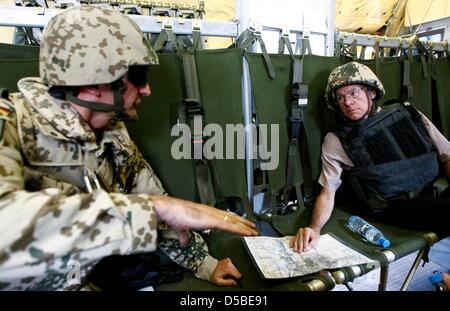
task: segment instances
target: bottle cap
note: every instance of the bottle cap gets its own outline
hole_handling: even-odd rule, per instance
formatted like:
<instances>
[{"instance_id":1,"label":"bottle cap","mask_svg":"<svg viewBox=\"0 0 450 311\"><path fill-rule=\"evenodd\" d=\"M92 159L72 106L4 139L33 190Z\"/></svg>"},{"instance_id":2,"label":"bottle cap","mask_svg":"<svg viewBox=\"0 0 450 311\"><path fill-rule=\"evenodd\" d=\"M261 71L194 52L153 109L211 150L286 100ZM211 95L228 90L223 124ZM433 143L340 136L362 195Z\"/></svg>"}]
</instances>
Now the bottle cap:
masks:
<instances>
[{"instance_id":1,"label":"bottle cap","mask_svg":"<svg viewBox=\"0 0 450 311\"><path fill-rule=\"evenodd\" d=\"M443 278L441 273L435 273L429 277L430 282L435 285L436 284L442 283L443 282Z\"/></svg>"},{"instance_id":2,"label":"bottle cap","mask_svg":"<svg viewBox=\"0 0 450 311\"><path fill-rule=\"evenodd\" d=\"M384 238L381 238L379 241L379 245L383 247L384 248L386 248L390 246L390 241Z\"/></svg>"}]
</instances>

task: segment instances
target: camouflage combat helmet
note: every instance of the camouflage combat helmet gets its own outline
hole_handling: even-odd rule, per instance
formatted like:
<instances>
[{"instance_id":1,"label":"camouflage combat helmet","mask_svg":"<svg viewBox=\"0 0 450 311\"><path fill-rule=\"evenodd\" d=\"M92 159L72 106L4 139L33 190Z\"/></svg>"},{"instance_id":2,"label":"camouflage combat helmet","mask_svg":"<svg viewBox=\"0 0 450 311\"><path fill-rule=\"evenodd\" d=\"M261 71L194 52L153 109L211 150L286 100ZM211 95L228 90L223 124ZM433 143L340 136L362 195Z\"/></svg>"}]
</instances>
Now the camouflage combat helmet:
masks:
<instances>
[{"instance_id":1,"label":"camouflage combat helmet","mask_svg":"<svg viewBox=\"0 0 450 311\"><path fill-rule=\"evenodd\" d=\"M158 64L158 59L156 54L137 26L131 19L117 11L87 6L81 6L65 10L51 18L44 30L40 48L40 75L49 86L78 86L111 83L124 75L132 65L145 65Z\"/></svg>"},{"instance_id":2,"label":"camouflage combat helmet","mask_svg":"<svg viewBox=\"0 0 450 311\"><path fill-rule=\"evenodd\" d=\"M332 110L336 110L335 97L335 91L341 87L352 84L360 84L365 85L371 89L375 90L376 94L375 98L372 100L377 100L384 96L385 92L384 88L381 82L371 69L364 65L356 62L349 62L334 69L329 76L325 94L326 103L328 108Z\"/></svg>"},{"instance_id":3,"label":"camouflage combat helmet","mask_svg":"<svg viewBox=\"0 0 450 311\"><path fill-rule=\"evenodd\" d=\"M122 78L126 73L139 72L142 77L137 79L141 82L146 82L146 70L148 65L158 64L157 55L135 23L131 19L117 11L87 6L77 6L54 16L49 22L44 30L40 48L40 75L50 87L73 86L85 86L103 84L110 84L113 92L114 101L113 105L106 103L83 100L74 95L69 91L63 90L64 98L74 104L98 111L113 112L118 119L127 119L128 115L124 112L122 95L124 87Z\"/></svg>"}]
</instances>

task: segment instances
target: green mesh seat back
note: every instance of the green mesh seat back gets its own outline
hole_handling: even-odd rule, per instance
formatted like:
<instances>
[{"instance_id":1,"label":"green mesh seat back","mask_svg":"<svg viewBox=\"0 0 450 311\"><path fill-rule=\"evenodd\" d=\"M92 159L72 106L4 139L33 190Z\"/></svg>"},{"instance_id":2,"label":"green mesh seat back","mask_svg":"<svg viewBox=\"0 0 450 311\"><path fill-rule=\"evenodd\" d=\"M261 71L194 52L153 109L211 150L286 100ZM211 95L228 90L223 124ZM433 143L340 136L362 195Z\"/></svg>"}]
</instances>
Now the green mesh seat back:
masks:
<instances>
[{"instance_id":1,"label":"green mesh seat back","mask_svg":"<svg viewBox=\"0 0 450 311\"><path fill-rule=\"evenodd\" d=\"M290 108L290 88L292 83L291 79L291 61L289 55L270 55L273 67L276 73L276 78L272 79L268 76L265 63L262 54L252 53L246 55L249 64L252 89L260 125L267 126L268 130L267 140L263 142L268 151L273 150L272 143L278 143L279 153L279 162L278 167L274 170L268 170L269 181L272 192L276 192L285 187L286 181L286 170L287 150L289 142L289 135L288 131L289 125L288 120ZM275 138L279 141L272 142L270 129L271 125L277 125L279 128L279 136ZM294 176L294 183L299 181L299 175Z\"/></svg>"},{"instance_id":2,"label":"green mesh seat back","mask_svg":"<svg viewBox=\"0 0 450 311\"><path fill-rule=\"evenodd\" d=\"M196 57L198 77L201 96L205 114L205 118L204 127L208 124L214 124L219 125L222 130L223 136L221 140L219 135L210 139L217 139L216 149L223 145L223 152L217 152L218 158L210 161L218 178L221 195L226 197L235 196L243 198L247 197L245 161L245 143L243 132L235 134L231 138L231 132L227 130L227 125L230 127L236 124L243 127L242 94L241 87L242 59L242 52L238 49L221 49L217 50L206 50L197 52ZM227 146L227 134L229 141L234 141L233 150L231 146ZM229 155L227 158L227 151Z\"/></svg>"},{"instance_id":3,"label":"green mesh seat back","mask_svg":"<svg viewBox=\"0 0 450 311\"><path fill-rule=\"evenodd\" d=\"M17 83L21 78L28 77L39 77L39 47L35 46L18 45L12 44L0 43L0 87L6 89L11 93L17 91Z\"/></svg>"},{"instance_id":4,"label":"green mesh seat back","mask_svg":"<svg viewBox=\"0 0 450 311\"><path fill-rule=\"evenodd\" d=\"M391 99L401 99L402 84L402 80L403 74L402 67L397 58L385 58L383 59L377 59L375 62L375 70L374 72L378 77L382 83L385 89L385 96L378 101L378 105L382 105L387 101Z\"/></svg>"},{"instance_id":5,"label":"green mesh seat back","mask_svg":"<svg viewBox=\"0 0 450 311\"><path fill-rule=\"evenodd\" d=\"M17 82L21 79L25 77L39 77L39 64L37 58L29 59L10 59L0 58L0 87L7 89L10 93L18 91Z\"/></svg>"},{"instance_id":6,"label":"green mesh seat back","mask_svg":"<svg viewBox=\"0 0 450 311\"><path fill-rule=\"evenodd\" d=\"M352 215L362 215L352 203L339 202L334 209L331 217L329 221L324 227L322 231L324 233L331 232L339 239L354 249L370 258L377 260L381 266L385 266L389 264L387 259L381 252L382 248L367 242L358 234L352 231L346 226L348 218ZM393 252L396 260L415 252L423 248L427 245L426 239L421 236L422 232L413 231L402 228L397 225L383 221L376 220L366 215L361 216L379 229L391 242L389 250ZM360 265L363 275L375 268L371 265ZM343 271L351 275L351 269L342 268Z\"/></svg>"},{"instance_id":7,"label":"green mesh seat back","mask_svg":"<svg viewBox=\"0 0 450 311\"><path fill-rule=\"evenodd\" d=\"M33 58L31 59L38 58L39 56L39 48L38 46L34 46L20 45L12 44L0 43L0 59L28 59Z\"/></svg>"},{"instance_id":8,"label":"green mesh seat back","mask_svg":"<svg viewBox=\"0 0 450 311\"><path fill-rule=\"evenodd\" d=\"M144 158L148 161L161 181L167 192L172 196L190 200L197 200L193 170L192 160L188 159L181 159L177 160L172 157L171 150L172 143L179 137L171 137L171 129L177 123L179 105L184 99L182 68L181 61L176 54L159 54L160 66L151 66L149 72L148 79L152 92L151 96L142 98L142 101L138 109L139 115L139 121L127 122L127 127L130 133L131 138L135 141Z\"/></svg>"},{"instance_id":9,"label":"green mesh seat back","mask_svg":"<svg viewBox=\"0 0 450 311\"><path fill-rule=\"evenodd\" d=\"M268 171L270 186L273 192L282 189L286 183L286 167L287 151L290 137L289 132L290 97L292 83L291 60L288 55L271 55L271 60L277 75L275 79L270 79L266 73L265 64L260 54L249 54L248 59L250 67L252 86L259 120L261 124L279 124L279 165L276 170ZM301 141L302 145L307 147L308 157L302 152L302 160L307 169L311 170L312 179L317 181L321 170L321 143L325 135L334 125L336 121L335 113L327 109L324 100L324 94L329 74L336 67L340 64L338 58L310 55L306 55L303 64L303 83L308 85L308 104L303 113L306 138ZM290 224L300 211L284 216L273 215L273 226L276 228L286 222ZM295 168L299 170L294 175L294 183L302 183L303 179L301 168L297 164ZM269 150L273 148L269 144Z\"/></svg>"},{"instance_id":10,"label":"green mesh seat back","mask_svg":"<svg viewBox=\"0 0 450 311\"><path fill-rule=\"evenodd\" d=\"M242 107L240 78L242 65L242 54L237 50L197 51L197 63L200 87L205 111L205 118L209 124L213 122L222 125L242 122ZM243 276L240 287L225 288L229 290L306 290L310 289L302 282L312 278L311 276L286 280L266 280L262 278L245 247L241 237L231 234L219 232L215 232L207 239L210 253L217 258L230 257ZM235 195L245 187L245 166L243 160L215 160L214 163L218 176L221 181L221 189L224 195ZM164 284L156 288L159 290L223 290L224 288L215 286L208 282L197 279L190 273L185 273L184 279L180 282L172 284ZM328 284L329 288L333 286L330 281L321 276L313 276L321 279ZM234 185L228 184L225 188L223 185L234 181ZM264 63L261 67L265 74Z\"/></svg>"},{"instance_id":11,"label":"green mesh seat back","mask_svg":"<svg viewBox=\"0 0 450 311\"><path fill-rule=\"evenodd\" d=\"M428 119L432 120L433 117L432 112L432 95L431 72L431 67L428 62L426 65L426 73L424 71L420 58L415 58L411 64L411 83L413 87L413 94L414 96L412 101L415 108L422 112Z\"/></svg>"},{"instance_id":12,"label":"green mesh seat back","mask_svg":"<svg viewBox=\"0 0 450 311\"><path fill-rule=\"evenodd\" d=\"M139 108L140 121L136 122L131 122L127 124L130 134L145 157L150 163L170 195L196 201L199 200L196 189L193 165L193 161L189 159L174 159L171 153L171 145L178 137L170 137L171 129L177 122L178 108L184 97L184 78L181 60L174 54L160 54L160 65L151 67L149 74L149 82L153 93L149 98L144 98ZM217 124L221 127L223 134L223 139L217 141L217 146L222 145L225 157L226 145L226 124L243 124L241 88L242 57L240 51L236 50L212 50L198 52L196 56L199 84L204 112L203 126L210 124ZM245 158L237 159L234 152L232 159L212 159L211 163L217 176L219 191L224 196L235 196L246 199ZM235 137L235 144L234 149L238 150L236 145L239 140ZM239 146L244 151L244 145Z\"/></svg>"},{"instance_id":13,"label":"green mesh seat back","mask_svg":"<svg viewBox=\"0 0 450 311\"><path fill-rule=\"evenodd\" d=\"M286 166L287 152L290 136L289 130L290 126L289 122L292 78L291 58L287 55L270 55L276 74L276 78L272 79L267 75L262 55L249 53L248 58L250 69L252 87L260 124L277 124L279 128L279 164L277 169L268 171L271 189L277 191L283 188L286 182ZM303 83L308 85L308 104L304 111L304 123L307 140L301 143L307 143L309 151L310 163L304 164L311 167L313 179L317 179L320 173L320 155L321 141L328 130L334 123L333 113L325 109L324 94L329 73L340 64L337 58L310 55L306 55L303 67ZM295 176L295 182L301 182L302 178L299 171ZM270 139L268 139L268 150L272 150Z\"/></svg>"},{"instance_id":14,"label":"green mesh seat back","mask_svg":"<svg viewBox=\"0 0 450 311\"><path fill-rule=\"evenodd\" d=\"M437 59L435 69L436 79L436 83L437 99L438 103L443 135L448 139L450 139L450 89L448 80L450 76L450 58L444 58L442 59Z\"/></svg>"},{"instance_id":15,"label":"green mesh seat back","mask_svg":"<svg viewBox=\"0 0 450 311\"><path fill-rule=\"evenodd\" d=\"M325 91L329 75L333 69L340 65L339 59L335 57L331 57L312 55L306 55L304 63L304 83L309 86L308 105L305 109L304 120L308 146L313 180L318 180L321 170L321 146L326 133L335 128L337 121L337 116L336 112L329 110L326 106L324 98Z\"/></svg>"}]
</instances>

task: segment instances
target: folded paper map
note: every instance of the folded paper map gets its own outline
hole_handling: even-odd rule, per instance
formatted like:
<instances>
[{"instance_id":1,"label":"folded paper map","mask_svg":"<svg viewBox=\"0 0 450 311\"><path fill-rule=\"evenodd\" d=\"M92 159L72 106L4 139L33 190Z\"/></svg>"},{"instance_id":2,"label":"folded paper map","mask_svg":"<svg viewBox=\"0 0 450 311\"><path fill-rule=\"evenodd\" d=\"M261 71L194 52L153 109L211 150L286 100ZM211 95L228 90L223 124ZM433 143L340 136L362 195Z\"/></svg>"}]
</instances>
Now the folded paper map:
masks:
<instances>
[{"instance_id":1,"label":"folded paper map","mask_svg":"<svg viewBox=\"0 0 450 311\"><path fill-rule=\"evenodd\" d=\"M244 243L259 269L263 277L269 279L276 279L293 277L305 275L317 272L324 269L332 269L349 266L373 263L373 260L359 253L345 245L329 234L321 235L318 245L306 252L300 253L294 252L289 245L292 236L288 236L280 238L266 237L244 237Z\"/></svg>"}]
</instances>

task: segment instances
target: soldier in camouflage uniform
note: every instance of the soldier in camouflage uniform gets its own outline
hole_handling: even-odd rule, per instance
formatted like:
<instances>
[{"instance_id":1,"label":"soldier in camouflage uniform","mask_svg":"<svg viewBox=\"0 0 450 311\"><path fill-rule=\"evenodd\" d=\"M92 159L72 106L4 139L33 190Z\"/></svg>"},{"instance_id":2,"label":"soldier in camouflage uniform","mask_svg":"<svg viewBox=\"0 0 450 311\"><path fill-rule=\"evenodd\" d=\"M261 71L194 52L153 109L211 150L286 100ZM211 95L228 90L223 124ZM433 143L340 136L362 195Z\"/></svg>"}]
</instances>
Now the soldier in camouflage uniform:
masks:
<instances>
[{"instance_id":1,"label":"soldier in camouflage uniform","mask_svg":"<svg viewBox=\"0 0 450 311\"><path fill-rule=\"evenodd\" d=\"M377 76L366 66L353 61L333 69L329 77L325 97L328 108L338 113L342 122L338 129L326 135L322 146L322 172L318 181L322 189L316 201L310 225L300 229L290 243L296 251L301 252L318 242L321 229L329 219L334 205L335 193L342 183L341 175L345 177L343 182L352 189L359 206L366 207L366 211L382 219L389 219L412 229L433 231L445 237L450 234L447 222L450 216L450 187L438 197L434 196L433 182L438 178L440 166L450 179L450 143L423 114L419 112L409 103L398 102L380 107L374 102L385 95L384 87ZM427 205L427 210L422 209Z\"/></svg>"},{"instance_id":2,"label":"soldier in camouflage uniform","mask_svg":"<svg viewBox=\"0 0 450 311\"><path fill-rule=\"evenodd\" d=\"M67 282L68 274L75 264L79 265L82 278L97 261L110 254L125 254L154 251L158 246L177 263L193 271L196 276L220 285L233 285L240 274L228 258L218 261L209 255L205 242L196 232L188 233L187 229L202 230L208 228L215 228L246 235L256 235L254 224L234 215L211 207L169 197L151 168L130 139L121 119L136 117L136 108L141 96L150 96L150 89L146 79L147 66L157 64L158 58L135 23L126 16L112 10L84 6L67 10L53 17L45 29L40 51L40 78L23 78L18 84L20 92L10 95L10 101L0 101L0 250L0 289L67 289L72 284ZM163 231L157 223L158 219L168 226Z\"/></svg>"}]
</instances>

